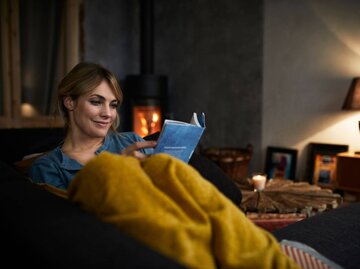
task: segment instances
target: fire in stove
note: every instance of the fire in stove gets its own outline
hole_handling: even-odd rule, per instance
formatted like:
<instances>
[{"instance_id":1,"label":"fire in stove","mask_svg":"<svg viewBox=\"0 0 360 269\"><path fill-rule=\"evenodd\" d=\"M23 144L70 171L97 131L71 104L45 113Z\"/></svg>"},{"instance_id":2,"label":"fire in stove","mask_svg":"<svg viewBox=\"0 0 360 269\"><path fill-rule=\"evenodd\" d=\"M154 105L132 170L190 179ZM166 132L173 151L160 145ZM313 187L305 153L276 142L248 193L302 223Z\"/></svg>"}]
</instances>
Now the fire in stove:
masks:
<instances>
[{"instance_id":1,"label":"fire in stove","mask_svg":"<svg viewBox=\"0 0 360 269\"><path fill-rule=\"evenodd\" d=\"M161 130L161 124L162 120L161 115L161 107L159 106L134 106L133 109L133 128L134 132L143 137L159 131Z\"/></svg>"}]
</instances>

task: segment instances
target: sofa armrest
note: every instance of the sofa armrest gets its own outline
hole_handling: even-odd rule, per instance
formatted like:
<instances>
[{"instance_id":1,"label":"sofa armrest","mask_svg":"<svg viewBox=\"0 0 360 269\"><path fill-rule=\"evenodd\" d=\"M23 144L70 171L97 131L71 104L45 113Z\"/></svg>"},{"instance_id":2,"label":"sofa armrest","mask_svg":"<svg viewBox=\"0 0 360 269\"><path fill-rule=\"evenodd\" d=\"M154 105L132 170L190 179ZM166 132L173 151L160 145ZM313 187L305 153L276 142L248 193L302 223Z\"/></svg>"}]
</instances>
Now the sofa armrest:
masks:
<instances>
[{"instance_id":1,"label":"sofa armrest","mask_svg":"<svg viewBox=\"0 0 360 269\"><path fill-rule=\"evenodd\" d=\"M52 194L32 183L20 173L0 161L0 212L2 213L0 227L3 263L9 262L14 267L25 264L40 266L40 268L163 268L182 268L179 264L152 250L133 238L121 232L111 225L102 222L69 201Z\"/></svg>"},{"instance_id":2,"label":"sofa armrest","mask_svg":"<svg viewBox=\"0 0 360 269\"><path fill-rule=\"evenodd\" d=\"M284 239L298 241L310 246L328 258L337 263L345 268L357 268L360 263L360 245L358 241L360 237L360 223L359 219L360 213L360 203L355 203L350 205L324 212L274 231L273 234L279 240Z\"/></svg>"}]
</instances>

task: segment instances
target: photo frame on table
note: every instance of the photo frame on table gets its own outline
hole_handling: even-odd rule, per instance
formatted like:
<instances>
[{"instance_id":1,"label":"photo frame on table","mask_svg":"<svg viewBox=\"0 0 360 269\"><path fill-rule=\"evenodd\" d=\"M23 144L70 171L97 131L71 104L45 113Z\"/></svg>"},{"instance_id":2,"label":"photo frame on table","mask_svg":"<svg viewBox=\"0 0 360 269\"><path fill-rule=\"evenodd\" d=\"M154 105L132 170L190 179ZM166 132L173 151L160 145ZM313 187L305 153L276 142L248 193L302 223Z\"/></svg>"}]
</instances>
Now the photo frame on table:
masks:
<instances>
[{"instance_id":1,"label":"photo frame on table","mask_svg":"<svg viewBox=\"0 0 360 269\"><path fill-rule=\"evenodd\" d=\"M297 160L297 155L298 151L295 149L281 147L267 146L266 157L265 169L268 179L276 178L285 179L295 179L295 175Z\"/></svg>"},{"instance_id":2,"label":"photo frame on table","mask_svg":"<svg viewBox=\"0 0 360 269\"><path fill-rule=\"evenodd\" d=\"M307 176L310 182L310 183L324 187L331 187L335 185L336 179L337 154L343 152L347 152L350 146L343 144L333 144L313 143L309 143L309 159L308 163Z\"/></svg>"}]
</instances>

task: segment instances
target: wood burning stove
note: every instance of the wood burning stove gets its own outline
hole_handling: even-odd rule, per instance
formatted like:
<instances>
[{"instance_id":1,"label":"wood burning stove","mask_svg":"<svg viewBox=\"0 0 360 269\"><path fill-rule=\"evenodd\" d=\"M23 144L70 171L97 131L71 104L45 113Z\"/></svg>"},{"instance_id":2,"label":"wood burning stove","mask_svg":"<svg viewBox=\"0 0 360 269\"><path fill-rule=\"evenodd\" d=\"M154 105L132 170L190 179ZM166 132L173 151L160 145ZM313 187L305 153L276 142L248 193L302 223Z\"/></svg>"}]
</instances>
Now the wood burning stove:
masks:
<instances>
[{"instance_id":1,"label":"wood burning stove","mask_svg":"<svg viewBox=\"0 0 360 269\"><path fill-rule=\"evenodd\" d=\"M132 130L142 137L156 132L161 130L162 124L167 108L167 77L165 76L153 74L154 65L153 46L153 0L140 0L140 24L141 28L140 41L140 61L141 75L128 75L126 78L126 90L127 94L130 99L130 109L127 110L131 113Z\"/></svg>"},{"instance_id":2,"label":"wood burning stove","mask_svg":"<svg viewBox=\"0 0 360 269\"><path fill-rule=\"evenodd\" d=\"M129 75L126 79L126 86L129 92L131 111L132 130L142 137L156 132L161 130L162 124L167 106L167 77L147 74L148 75Z\"/></svg>"}]
</instances>

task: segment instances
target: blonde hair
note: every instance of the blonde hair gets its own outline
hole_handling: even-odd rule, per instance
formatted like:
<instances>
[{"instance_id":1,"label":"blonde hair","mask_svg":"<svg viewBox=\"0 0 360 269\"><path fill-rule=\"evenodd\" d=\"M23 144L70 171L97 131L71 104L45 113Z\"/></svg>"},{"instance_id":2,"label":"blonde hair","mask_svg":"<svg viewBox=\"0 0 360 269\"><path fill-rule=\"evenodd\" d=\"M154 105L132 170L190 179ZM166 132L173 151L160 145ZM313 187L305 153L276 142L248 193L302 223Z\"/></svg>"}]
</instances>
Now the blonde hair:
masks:
<instances>
[{"instance_id":1,"label":"blonde hair","mask_svg":"<svg viewBox=\"0 0 360 269\"><path fill-rule=\"evenodd\" d=\"M105 80L109 85L117 101L121 105L123 98L123 94L119 84L114 74L110 71L98 64L86 62L81 62L71 69L69 73L63 78L58 87L57 98L57 108L59 112L65 123L65 128L68 129L69 127L69 114L67 109L64 105L63 101L65 97L69 96L72 100L76 100L80 97L90 92L96 88L101 82ZM118 112L117 111L116 119L112 125L110 130L115 131L119 125L120 121Z\"/></svg>"}]
</instances>

